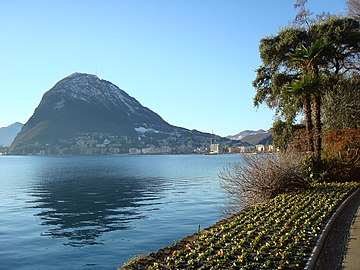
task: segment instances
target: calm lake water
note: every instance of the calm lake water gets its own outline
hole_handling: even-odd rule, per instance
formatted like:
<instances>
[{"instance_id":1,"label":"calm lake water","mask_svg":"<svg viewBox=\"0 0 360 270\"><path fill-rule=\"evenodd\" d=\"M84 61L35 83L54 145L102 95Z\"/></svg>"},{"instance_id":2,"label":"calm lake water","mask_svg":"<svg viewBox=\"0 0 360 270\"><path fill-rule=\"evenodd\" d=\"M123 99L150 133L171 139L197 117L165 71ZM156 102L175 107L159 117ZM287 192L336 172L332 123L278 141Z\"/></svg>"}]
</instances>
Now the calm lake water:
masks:
<instances>
[{"instance_id":1,"label":"calm lake water","mask_svg":"<svg viewBox=\"0 0 360 270\"><path fill-rule=\"evenodd\" d=\"M62 157L0 156L0 269L115 269L134 255L149 253L197 231L199 225L203 228L211 225L223 217L221 212L226 200L226 195L220 187L220 180L217 176L224 166L243 160L241 155L228 155L206 156L199 155L159 156L124 156Z\"/></svg>"}]
</instances>

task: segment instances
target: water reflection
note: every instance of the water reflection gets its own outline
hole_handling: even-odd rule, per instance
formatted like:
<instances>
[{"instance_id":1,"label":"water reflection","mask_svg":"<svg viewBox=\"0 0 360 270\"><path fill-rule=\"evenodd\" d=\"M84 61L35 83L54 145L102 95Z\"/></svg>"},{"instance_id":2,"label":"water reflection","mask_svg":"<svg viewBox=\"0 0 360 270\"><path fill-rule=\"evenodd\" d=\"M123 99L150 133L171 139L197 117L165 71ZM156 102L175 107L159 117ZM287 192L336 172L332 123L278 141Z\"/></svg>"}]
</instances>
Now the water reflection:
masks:
<instances>
[{"instance_id":1,"label":"water reflection","mask_svg":"<svg viewBox=\"0 0 360 270\"><path fill-rule=\"evenodd\" d=\"M40 210L36 215L41 218L41 225L46 226L46 231L41 235L56 238L66 238L65 245L78 246L101 244L100 236L105 233L117 230L126 230L131 229L134 220L147 218L146 212L156 210L156 206L161 198L161 193L164 181L160 178L153 178L117 177L113 174L109 175L109 171L105 168L102 170L89 170L79 175L79 172L75 173L70 169L62 170L61 174L56 176L53 172L43 176L42 179L47 179L33 186L30 194L33 199L29 202L32 207Z\"/></svg>"}]
</instances>

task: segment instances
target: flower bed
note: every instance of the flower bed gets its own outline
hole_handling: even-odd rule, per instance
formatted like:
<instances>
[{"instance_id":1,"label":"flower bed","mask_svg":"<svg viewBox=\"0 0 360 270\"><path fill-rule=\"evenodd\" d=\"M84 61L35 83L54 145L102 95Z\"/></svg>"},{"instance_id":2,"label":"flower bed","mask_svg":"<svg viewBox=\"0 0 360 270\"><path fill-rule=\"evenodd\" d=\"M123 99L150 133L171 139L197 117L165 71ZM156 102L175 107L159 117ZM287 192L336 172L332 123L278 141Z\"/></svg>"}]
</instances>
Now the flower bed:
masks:
<instances>
[{"instance_id":1,"label":"flower bed","mask_svg":"<svg viewBox=\"0 0 360 270\"><path fill-rule=\"evenodd\" d=\"M317 184L312 189L280 195L265 204L255 206L218 223L171 246L161 249L157 253L153 253L124 265L122 269L303 269L322 230L331 215L341 203L359 184L353 183L333 184Z\"/></svg>"}]
</instances>

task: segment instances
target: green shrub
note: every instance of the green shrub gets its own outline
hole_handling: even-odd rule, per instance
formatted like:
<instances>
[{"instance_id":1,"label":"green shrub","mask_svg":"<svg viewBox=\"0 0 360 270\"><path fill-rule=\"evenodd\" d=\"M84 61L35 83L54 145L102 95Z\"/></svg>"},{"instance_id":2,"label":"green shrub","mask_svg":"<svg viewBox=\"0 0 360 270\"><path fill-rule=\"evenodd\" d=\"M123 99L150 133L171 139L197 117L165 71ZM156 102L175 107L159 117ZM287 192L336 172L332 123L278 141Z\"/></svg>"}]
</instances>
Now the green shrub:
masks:
<instances>
[{"instance_id":1,"label":"green shrub","mask_svg":"<svg viewBox=\"0 0 360 270\"><path fill-rule=\"evenodd\" d=\"M354 165L354 164L342 159L334 157L330 158L317 159L310 155L303 158L303 169L304 177L307 181L312 182L344 182L359 181L360 167Z\"/></svg>"},{"instance_id":2,"label":"green shrub","mask_svg":"<svg viewBox=\"0 0 360 270\"><path fill-rule=\"evenodd\" d=\"M317 157L313 154L308 154L303 157L300 162L300 165L302 169L302 176L309 182L323 182L324 163L322 159Z\"/></svg>"}]
</instances>

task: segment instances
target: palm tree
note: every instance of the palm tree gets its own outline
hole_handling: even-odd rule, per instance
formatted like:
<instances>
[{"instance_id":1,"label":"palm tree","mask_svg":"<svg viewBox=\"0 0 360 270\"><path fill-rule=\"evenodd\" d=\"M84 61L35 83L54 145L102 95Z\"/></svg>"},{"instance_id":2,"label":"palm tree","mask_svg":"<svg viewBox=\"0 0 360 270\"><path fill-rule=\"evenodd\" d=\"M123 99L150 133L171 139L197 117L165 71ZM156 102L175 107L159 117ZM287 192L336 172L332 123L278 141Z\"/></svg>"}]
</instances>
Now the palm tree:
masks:
<instances>
[{"instance_id":1,"label":"palm tree","mask_svg":"<svg viewBox=\"0 0 360 270\"><path fill-rule=\"evenodd\" d=\"M321 153L321 119L320 115L321 101L321 92L322 78L319 72L319 66L321 65L322 53L327 45L323 40L316 40L308 47L303 45L294 52L291 56L291 64L295 67L300 68L301 72L299 75L300 78L292 82L288 93L297 96L302 96L303 102L303 108L305 116L305 121L307 141L309 151L314 152L317 157L320 157ZM314 116L312 120L312 110ZM313 104L313 109L311 108L311 104Z\"/></svg>"}]
</instances>

